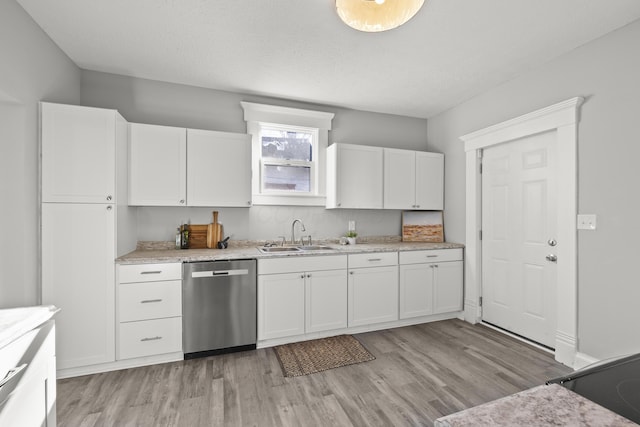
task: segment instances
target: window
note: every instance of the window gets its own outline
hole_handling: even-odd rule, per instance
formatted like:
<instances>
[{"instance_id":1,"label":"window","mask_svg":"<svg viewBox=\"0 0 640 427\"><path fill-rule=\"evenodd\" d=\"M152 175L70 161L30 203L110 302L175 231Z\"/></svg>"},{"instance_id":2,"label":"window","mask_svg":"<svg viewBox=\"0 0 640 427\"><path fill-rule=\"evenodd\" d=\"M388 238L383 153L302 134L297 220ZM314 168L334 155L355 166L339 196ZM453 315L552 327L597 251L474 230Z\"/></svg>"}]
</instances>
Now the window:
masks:
<instances>
[{"instance_id":1,"label":"window","mask_svg":"<svg viewBox=\"0 0 640 427\"><path fill-rule=\"evenodd\" d=\"M252 134L253 146L253 204L260 205L325 205L325 152L333 114L329 113L242 102L248 133Z\"/></svg>"}]
</instances>

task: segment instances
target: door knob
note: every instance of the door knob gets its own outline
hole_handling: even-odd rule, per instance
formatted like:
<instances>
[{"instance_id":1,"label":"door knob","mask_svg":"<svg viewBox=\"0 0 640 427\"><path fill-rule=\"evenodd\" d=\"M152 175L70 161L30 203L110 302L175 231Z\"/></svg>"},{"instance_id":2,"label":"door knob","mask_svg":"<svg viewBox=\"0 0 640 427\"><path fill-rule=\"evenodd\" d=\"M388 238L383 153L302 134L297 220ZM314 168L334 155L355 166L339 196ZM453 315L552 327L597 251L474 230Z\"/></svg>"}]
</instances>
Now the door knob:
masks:
<instances>
[{"instance_id":1,"label":"door knob","mask_svg":"<svg viewBox=\"0 0 640 427\"><path fill-rule=\"evenodd\" d=\"M555 239L551 239L547 241L548 245L553 247L557 245L557 241Z\"/></svg>"},{"instance_id":2,"label":"door knob","mask_svg":"<svg viewBox=\"0 0 640 427\"><path fill-rule=\"evenodd\" d=\"M557 262L557 256L553 254L550 254L546 256L546 259L551 262Z\"/></svg>"}]
</instances>

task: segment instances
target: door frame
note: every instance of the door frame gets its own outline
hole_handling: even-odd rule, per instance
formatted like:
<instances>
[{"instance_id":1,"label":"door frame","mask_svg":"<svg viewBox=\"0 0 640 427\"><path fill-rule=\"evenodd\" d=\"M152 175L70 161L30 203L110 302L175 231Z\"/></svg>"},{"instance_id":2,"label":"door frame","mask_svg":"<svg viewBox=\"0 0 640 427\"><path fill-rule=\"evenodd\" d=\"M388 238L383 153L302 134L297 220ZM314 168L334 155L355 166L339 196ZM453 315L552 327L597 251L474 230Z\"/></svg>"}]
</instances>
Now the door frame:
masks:
<instances>
[{"instance_id":1,"label":"door frame","mask_svg":"<svg viewBox=\"0 0 640 427\"><path fill-rule=\"evenodd\" d=\"M466 161L466 210L465 287L464 318L467 322L474 323L481 321L481 311L480 300L482 293L482 247L480 237L482 222L482 184L480 170L482 149L528 136L555 130L557 149L558 174L557 237L558 245L556 249L560 262L557 269L557 320L555 339L555 360L573 368L577 352L577 137L577 125L579 121L579 108L584 100L581 96L567 100L459 137L465 143Z\"/></svg>"}]
</instances>

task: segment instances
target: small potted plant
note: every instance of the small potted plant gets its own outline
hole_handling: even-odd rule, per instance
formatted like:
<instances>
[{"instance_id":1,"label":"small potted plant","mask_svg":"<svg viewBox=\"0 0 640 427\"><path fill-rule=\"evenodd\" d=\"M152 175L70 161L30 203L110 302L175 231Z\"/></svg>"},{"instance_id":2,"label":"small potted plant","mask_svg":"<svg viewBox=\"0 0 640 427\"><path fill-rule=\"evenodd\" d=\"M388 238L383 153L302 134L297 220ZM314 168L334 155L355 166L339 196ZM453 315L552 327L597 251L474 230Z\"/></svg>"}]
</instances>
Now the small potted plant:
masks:
<instances>
[{"instance_id":1,"label":"small potted plant","mask_svg":"<svg viewBox=\"0 0 640 427\"><path fill-rule=\"evenodd\" d=\"M353 245L357 244L356 243L357 232L355 231L348 231L345 236L346 236L348 244Z\"/></svg>"}]
</instances>

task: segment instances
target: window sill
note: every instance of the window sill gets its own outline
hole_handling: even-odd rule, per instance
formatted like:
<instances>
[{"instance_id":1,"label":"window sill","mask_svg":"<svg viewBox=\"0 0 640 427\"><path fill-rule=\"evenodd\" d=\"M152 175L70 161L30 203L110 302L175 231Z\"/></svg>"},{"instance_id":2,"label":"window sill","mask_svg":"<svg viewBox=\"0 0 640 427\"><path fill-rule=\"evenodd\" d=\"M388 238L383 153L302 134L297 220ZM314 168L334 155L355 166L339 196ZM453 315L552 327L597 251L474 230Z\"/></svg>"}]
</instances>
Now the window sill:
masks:
<instances>
[{"instance_id":1,"label":"window sill","mask_svg":"<svg viewBox=\"0 0 640 427\"><path fill-rule=\"evenodd\" d=\"M326 203L326 196L306 196L270 195L254 194L252 198L252 205L255 206L259 205L276 206L320 206L325 207Z\"/></svg>"}]
</instances>

